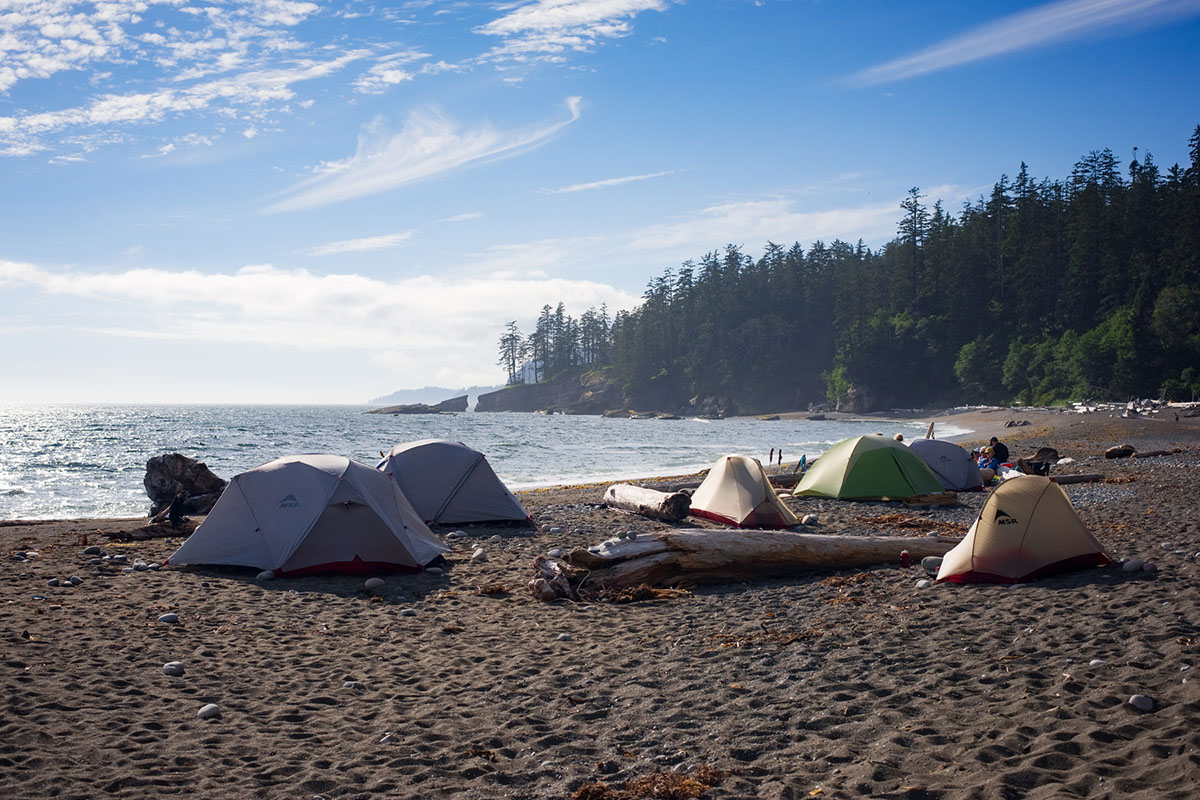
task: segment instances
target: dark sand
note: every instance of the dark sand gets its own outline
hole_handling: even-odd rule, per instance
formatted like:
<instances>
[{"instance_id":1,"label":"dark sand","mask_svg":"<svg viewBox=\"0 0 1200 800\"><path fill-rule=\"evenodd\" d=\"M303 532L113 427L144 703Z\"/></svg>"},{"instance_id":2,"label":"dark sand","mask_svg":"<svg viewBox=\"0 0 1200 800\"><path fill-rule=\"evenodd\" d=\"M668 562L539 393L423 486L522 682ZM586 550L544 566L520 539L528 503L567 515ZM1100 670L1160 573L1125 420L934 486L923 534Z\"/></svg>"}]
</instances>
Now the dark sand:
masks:
<instances>
[{"instance_id":1,"label":"dark sand","mask_svg":"<svg viewBox=\"0 0 1200 800\"><path fill-rule=\"evenodd\" d=\"M325 577L256 583L252 570L121 571L120 565L89 565L85 545L157 563L179 546L178 537L121 544L105 534L138 529L145 519L1 523L0 793L7 798L365 798L636 797L657 771L711 798L1195 798L1200 796L1200 530L1197 520L1200 419L1133 420L1007 410L960 419L985 439L993 422L1018 457L1048 443L1078 462L1060 472L1103 472L1111 482L1066 486L1079 513L1114 557L1155 560L1157 574L1097 568L1024 585L914 588L923 571L889 564L869 571L815 572L766 581L695 587L691 596L621 605L534 602L525 589L534 556L554 547L593 544L621 530L650 531L661 525L601 508L603 486L563 487L520 494L536 521L562 529L557 533L466 525L444 575L389 576L379 597L364 591L361 577ZM787 500L798 512L819 514L821 532L965 530L984 499L977 492L953 508L911 512L898 504ZM1103 460L1103 448L1127 441L1142 449L1183 448L1175 455L1123 461ZM213 701L223 709L219 720L198 721L197 709ZM1136 693L1153 698L1154 711L1140 712L1126 702ZM49 578L82 577L80 586L49 588ZM184 661L185 677L166 677L162 664ZM472 565L469 552L481 543L489 560ZM476 587L499 585L507 594L480 596ZM180 614L177 626L155 621L165 611ZM1029 418L1027 428L1002 429L1011 418ZM39 554L25 563L10 556L28 549Z\"/></svg>"}]
</instances>

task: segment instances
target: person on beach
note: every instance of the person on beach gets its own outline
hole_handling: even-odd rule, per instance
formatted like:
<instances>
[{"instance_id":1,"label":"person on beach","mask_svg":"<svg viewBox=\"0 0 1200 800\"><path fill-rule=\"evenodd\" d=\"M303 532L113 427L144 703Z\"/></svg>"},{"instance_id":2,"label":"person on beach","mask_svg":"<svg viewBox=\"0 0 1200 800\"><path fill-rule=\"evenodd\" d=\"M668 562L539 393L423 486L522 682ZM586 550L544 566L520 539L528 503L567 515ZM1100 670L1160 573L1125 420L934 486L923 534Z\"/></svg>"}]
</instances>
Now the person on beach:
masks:
<instances>
[{"instance_id":1,"label":"person on beach","mask_svg":"<svg viewBox=\"0 0 1200 800\"><path fill-rule=\"evenodd\" d=\"M986 469L992 470L993 474L998 471L1001 462L998 459L992 446L983 447L978 461L978 465L981 470Z\"/></svg>"},{"instance_id":2,"label":"person on beach","mask_svg":"<svg viewBox=\"0 0 1200 800\"><path fill-rule=\"evenodd\" d=\"M894 440L898 442L903 442L904 438L902 433L896 433L894 436Z\"/></svg>"},{"instance_id":3,"label":"person on beach","mask_svg":"<svg viewBox=\"0 0 1200 800\"><path fill-rule=\"evenodd\" d=\"M167 514L167 518L172 528L176 530L180 528L181 524L187 521L187 517L183 515L186 498L184 492L177 492L170 505Z\"/></svg>"},{"instance_id":4,"label":"person on beach","mask_svg":"<svg viewBox=\"0 0 1200 800\"><path fill-rule=\"evenodd\" d=\"M990 440L989 444L995 455L997 462L1001 464L1009 462L1010 458L1009 450L1006 445L999 441L997 437L993 436Z\"/></svg>"}]
</instances>

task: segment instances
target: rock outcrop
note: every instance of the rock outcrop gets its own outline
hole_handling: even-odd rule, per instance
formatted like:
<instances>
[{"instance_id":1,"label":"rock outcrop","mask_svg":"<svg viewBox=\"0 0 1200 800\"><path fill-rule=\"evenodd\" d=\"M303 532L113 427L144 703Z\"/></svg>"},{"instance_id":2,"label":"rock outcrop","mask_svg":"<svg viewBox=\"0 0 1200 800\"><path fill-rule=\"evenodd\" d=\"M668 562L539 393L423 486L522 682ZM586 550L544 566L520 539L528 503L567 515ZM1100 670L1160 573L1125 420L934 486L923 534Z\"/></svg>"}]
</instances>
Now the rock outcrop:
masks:
<instances>
[{"instance_id":1,"label":"rock outcrop","mask_svg":"<svg viewBox=\"0 0 1200 800\"><path fill-rule=\"evenodd\" d=\"M434 414L454 412L465 412L468 407L468 395L462 395L433 405L421 403L391 406L373 410L366 412L372 414L390 414L394 415L409 414Z\"/></svg>"},{"instance_id":2,"label":"rock outcrop","mask_svg":"<svg viewBox=\"0 0 1200 800\"><path fill-rule=\"evenodd\" d=\"M184 511L190 514L208 514L228 483L216 475L203 463L178 453L171 453L150 458L147 462L143 484L152 503L149 515L153 517L168 507L178 492L186 497Z\"/></svg>"},{"instance_id":3,"label":"rock outcrop","mask_svg":"<svg viewBox=\"0 0 1200 800\"><path fill-rule=\"evenodd\" d=\"M561 377L546 383L517 385L480 395L476 407L477 412L519 411L524 412L544 412L574 414L601 414L610 409L622 406L624 402L622 390L601 371L590 371Z\"/></svg>"}]
</instances>

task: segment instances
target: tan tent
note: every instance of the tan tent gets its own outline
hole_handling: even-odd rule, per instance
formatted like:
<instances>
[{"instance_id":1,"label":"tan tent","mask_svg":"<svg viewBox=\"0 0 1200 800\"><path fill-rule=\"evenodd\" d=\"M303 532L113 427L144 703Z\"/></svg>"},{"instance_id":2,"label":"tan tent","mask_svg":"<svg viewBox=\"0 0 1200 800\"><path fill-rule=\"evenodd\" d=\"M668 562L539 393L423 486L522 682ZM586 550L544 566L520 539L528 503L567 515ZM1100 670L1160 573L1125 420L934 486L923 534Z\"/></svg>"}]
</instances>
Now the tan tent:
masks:
<instances>
[{"instance_id":1,"label":"tan tent","mask_svg":"<svg viewBox=\"0 0 1200 800\"><path fill-rule=\"evenodd\" d=\"M1057 572L1112 563L1100 543L1078 517L1062 487L1045 477L1023 475L1006 481L991 493L963 541L946 554L939 570L938 580L959 583L1016 583L1030 581Z\"/></svg>"},{"instance_id":2,"label":"tan tent","mask_svg":"<svg viewBox=\"0 0 1200 800\"><path fill-rule=\"evenodd\" d=\"M757 460L741 455L727 455L718 459L701 485L694 493L691 504L691 514L741 528L786 528L798 524L798 519L780 500L761 465Z\"/></svg>"}]
</instances>

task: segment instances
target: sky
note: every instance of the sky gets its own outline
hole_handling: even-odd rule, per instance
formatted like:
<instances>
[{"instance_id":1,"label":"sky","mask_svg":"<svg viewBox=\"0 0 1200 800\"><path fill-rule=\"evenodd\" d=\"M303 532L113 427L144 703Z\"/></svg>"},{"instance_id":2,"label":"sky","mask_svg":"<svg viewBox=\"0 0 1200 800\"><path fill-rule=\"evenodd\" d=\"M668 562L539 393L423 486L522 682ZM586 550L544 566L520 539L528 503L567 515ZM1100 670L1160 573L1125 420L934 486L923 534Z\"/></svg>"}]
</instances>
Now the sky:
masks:
<instances>
[{"instance_id":1,"label":"sky","mask_svg":"<svg viewBox=\"0 0 1200 800\"><path fill-rule=\"evenodd\" d=\"M1026 163L1034 177L1065 178L1082 155L1109 147L1122 163L1150 152L1161 167L1188 163L1187 140L1200 122L1200 0L1078 0L972 3L937 0L501 0L497 2L204 0L0 0L0 403L361 403L399 389L501 384L497 340L510 320L528 334L542 305L564 303L568 313L634 308L650 278L733 243L756 258L766 245L858 240L875 249L896 236L901 201L912 186L953 213Z\"/></svg>"}]
</instances>

